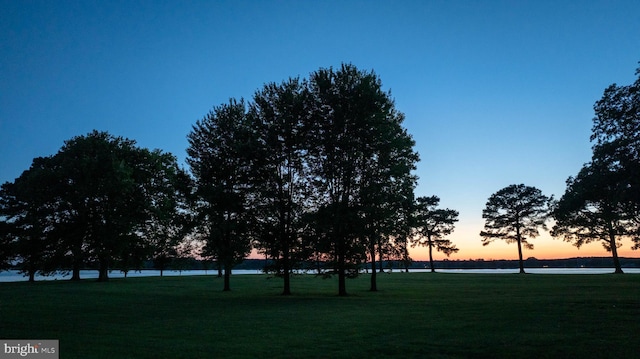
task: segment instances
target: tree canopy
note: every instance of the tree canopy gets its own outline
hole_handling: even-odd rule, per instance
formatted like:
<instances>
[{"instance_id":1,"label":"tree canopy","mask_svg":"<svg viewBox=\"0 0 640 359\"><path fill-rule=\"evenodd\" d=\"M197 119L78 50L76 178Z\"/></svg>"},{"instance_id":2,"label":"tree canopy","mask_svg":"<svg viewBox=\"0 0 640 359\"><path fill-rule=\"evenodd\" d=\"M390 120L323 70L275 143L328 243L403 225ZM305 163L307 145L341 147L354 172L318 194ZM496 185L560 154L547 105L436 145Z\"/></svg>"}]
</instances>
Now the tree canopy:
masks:
<instances>
[{"instance_id":1,"label":"tree canopy","mask_svg":"<svg viewBox=\"0 0 640 359\"><path fill-rule=\"evenodd\" d=\"M455 228L455 224L458 220L459 212L451 209L445 209L437 208L441 198L434 196L429 197L418 197L415 201L413 211L412 225L414 232L411 242L414 247L418 245L423 246L427 246L429 251L429 259L431 271L435 272L433 261L433 250L434 248L448 256L460 250L449 240L444 238L452 233Z\"/></svg>"},{"instance_id":2,"label":"tree canopy","mask_svg":"<svg viewBox=\"0 0 640 359\"><path fill-rule=\"evenodd\" d=\"M591 161L583 166L578 175L567 180L567 187L564 194L556 205L553 213L556 223L552 231L552 235L573 243L578 248L584 244L594 241L601 241L605 249L611 253L616 273L623 273L616 250L621 246L620 239L629 238L635 243L632 249L640 249L640 68L635 71L638 78L632 85L620 86L613 84L605 90L601 99L595 103L591 140L593 144L593 153Z\"/></svg>"},{"instance_id":3,"label":"tree canopy","mask_svg":"<svg viewBox=\"0 0 640 359\"><path fill-rule=\"evenodd\" d=\"M250 251L251 240L249 236L249 225L248 208L250 177L254 168L252 160L256 145L254 129L251 123L243 100L237 101L232 99L227 103L214 108L209 114L195 124L188 136L189 146L187 150L187 161L195 178L197 201L196 207L197 229L205 244L205 255L215 258L224 268L224 291L230 291L230 276L233 266L246 257Z\"/></svg>"},{"instance_id":4,"label":"tree canopy","mask_svg":"<svg viewBox=\"0 0 640 359\"><path fill-rule=\"evenodd\" d=\"M329 249L329 256L335 262L339 280L339 295L346 295L345 279L349 271L354 271L366 257L365 250L369 246L371 259L375 262L375 248L395 234L393 227L403 228L402 221L407 217L395 216L403 207L403 203L412 200L416 179L411 173L419 156L413 151L414 141L402 126L404 115L397 111L389 93L382 91L380 78L374 73L361 71L352 65L342 65L340 69L321 69L311 74L309 85L312 98L312 114L315 125L312 129L312 159L311 170L319 188L318 214L321 224L321 237L328 243L323 247ZM375 290L374 281L371 290Z\"/></svg>"},{"instance_id":5,"label":"tree canopy","mask_svg":"<svg viewBox=\"0 0 640 359\"><path fill-rule=\"evenodd\" d=\"M485 221L484 229L480 234L483 245L487 245L497 239L501 239L508 243L517 243L518 250L520 273L524 273L522 247L533 250L533 244L528 242L528 238L536 238L539 234L538 228L547 229L546 224L549 214L549 208L552 198L543 195L539 189L521 184L508 186L491 195L488 200L482 216Z\"/></svg>"},{"instance_id":6,"label":"tree canopy","mask_svg":"<svg viewBox=\"0 0 640 359\"><path fill-rule=\"evenodd\" d=\"M32 280L36 271L44 274L71 267L73 279L80 279L79 270L90 262L99 263L99 280L108 280L108 269L115 264L122 268L139 267L150 247L144 235L148 229L145 225L157 211L158 206L167 204L157 197L159 191L166 191L173 187L173 175L179 171L174 157L158 150L153 151L135 146L135 142L103 132L94 131L85 136L77 136L65 142L63 147L53 156L34 159L32 166L13 182L5 183L0 194L0 216L4 217L3 226L17 249L16 253L19 261Z\"/></svg>"},{"instance_id":7,"label":"tree canopy","mask_svg":"<svg viewBox=\"0 0 640 359\"><path fill-rule=\"evenodd\" d=\"M285 279L283 294L290 294L289 276L294 264L310 259L313 253L322 253L324 261L339 275L339 294L346 295L345 277L357 274L359 267L366 259L366 249L370 248L372 261L383 242L390 243L390 237L401 238L404 203L412 200L416 179L411 173L418 159L413 149L414 142L402 126L404 115L397 111L389 93L382 91L380 78L372 72L361 71L352 65L342 65L340 69L321 69L311 74L308 80L290 79L280 84L270 83L254 95L252 102L236 101L217 107L204 119L196 124L189 136L188 162L195 178L199 201L198 212L208 247L212 254L229 265L245 256L252 242L274 262L270 268ZM234 248L226 259L223 248Z\"/></svg>"}]
</instances>

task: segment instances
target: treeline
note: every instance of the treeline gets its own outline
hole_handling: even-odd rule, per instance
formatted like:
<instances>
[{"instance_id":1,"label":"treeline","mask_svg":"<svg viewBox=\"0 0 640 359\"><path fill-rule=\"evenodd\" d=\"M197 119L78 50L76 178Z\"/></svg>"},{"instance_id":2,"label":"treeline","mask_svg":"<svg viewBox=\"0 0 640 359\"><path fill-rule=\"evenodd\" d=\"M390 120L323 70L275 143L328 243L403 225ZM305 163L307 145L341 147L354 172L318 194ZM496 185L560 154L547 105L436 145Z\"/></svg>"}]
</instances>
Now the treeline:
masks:
<instances>
[{"instance_id":1,"label":"treeline","mask_svg":"<svg viewBox=\"0 0 640 359\"><path fill-rule=\"evenodd\" d=\"M179 167L173 154L137 147L134 141L98 131L69 139L55 155L34 159L32 166L17 179L0 187L1 266L18 266L32 281L36 272L72 271L72 280L80 279L80 268L98 266L100 281L107 281L109 268L137 269L150 259L162 270L174 258L191 257L213 261L225 271L224 290L230 290L229 273L254 249L272 261L267 270L284 277L283 294L290 294L290 272L304 261L330 268L339 277L339 295L346 295L345 279L357 274L363 263L387 258L409 261L407 244L432 245L448 254L458 250L449 241L434 237L438 242L420 240L412 235L423 228L440 200L435 196L424 199L413 198L417 177L413 174L418 158L412 138L403 126L404 115L397 110L389 92L383 91L379 77L373 72L362 71L351 65L343 65L338 69L319 69L306 79L292 78L279 84L269 83L255 93L251 101L230 99L196 122L188 136L188 171ZM447 221L450 233L458 212L449 211ZM372 275L371 288L376 291L376 278Z\"/></svg>"},{"instance_id":2,"label":"treeline","mask_svg":"<svg viewBox=\"0 0 640 359\"><path fill-rule=\"evenodd\" d=\"M265 270L283 277L283 294L291 294L290 276L294 269L306 267L338 275L338 294L346 295L346 278L356 276L369 261L372 291L377 290L376 273L388 263L410 264L408 245L428 247L430 267L434 271L433 249L449 255L460 250L446 238L454 230L458 211L439 208L439 197L415 197L417 155L414 140L403 126L404 117L374 72L361 71L351 64L339 68L319 69L305 78L291 78L281 83L267 83L249 101L230 98L194 124L188 136L187 169L181 168L172 154L138 147L135 141L96 131L67 140L57 154L38 158L17 178L0 186L0 269L17 267L33 281L36 273L71 272L73 280L80 279L80 269L98 267L100 281L107 281L109 269L136 270L151 262L161 270L186 258L213 263L224 273L224 290L230 290L230 272L254 250L269 260ZM524 273L523 247L533 249L531 241L552 217L556 222L550 233L577 246L598 240L611 252L616 272L622 272L617 252L622 238L631 238L640 249L640 78L630 86L611 85L596 104L592 138L594 155L577 176L567 179L567 191L559 200L543 195L539 189L521 184L508 186L491 195L483 212L484 229L480 234L485 245L499 239L518 246L520 271Z\"/></svg>"}]
</instances>

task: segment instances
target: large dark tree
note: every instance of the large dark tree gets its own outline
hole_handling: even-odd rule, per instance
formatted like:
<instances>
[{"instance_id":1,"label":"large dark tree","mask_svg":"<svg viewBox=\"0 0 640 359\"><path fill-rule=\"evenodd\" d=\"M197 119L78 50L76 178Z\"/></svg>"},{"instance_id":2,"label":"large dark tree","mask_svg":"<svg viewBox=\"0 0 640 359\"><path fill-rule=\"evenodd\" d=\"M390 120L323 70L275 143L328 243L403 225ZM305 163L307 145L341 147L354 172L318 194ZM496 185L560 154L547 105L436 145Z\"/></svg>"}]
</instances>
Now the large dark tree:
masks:
<instances>
[{"instance_id":1,"label":"large dark tree","mask_svg":"<svg viewBox=\"0 0 640 359\"><path fill-rule=\"evenodd\" d=\"M314 126L311 131L310 150L312 158L309 162L313 177L321 193L318 204L318 218L325 242L324 248L328 250L338 272L339 295L347 295L345 280L349 273L357 274L358 268L365 259L368 244L375 244L389 234L387 220L395 202L403 196L397 194L398 186L394 182L407 182L409 188L413 190L413 179L410 175L418 156L412 150L413 141L402 127L403 115L397 112L388 92L382 91L380 78L374 73L361 71L352 65L342 65L340 69L321 69L311 74L309 84L312 100L311 109ZM379 190L367 193L367 189Z\"/></svg>"},{"instance_id":2,"label":"large dark tree","mask_svg":"<svg viewBox=\"0 0 640 359\"><path fill-rule=\"evenodd\" d=\"M303 219L312 202L313 186L307 165L308 151L307 133L309 128L308 91L300 79L290 79L282 84L269 83L260 91L256 92L250 114L259 130L259 158L254 169L257 173L252 188L254 200L252 205L257 244L274 263L268 269L284 278L283 295L291 295L290 276L293 268L310 256L302 241L305 224Z\"/></svg>"},{"instance_id":3,"label":"large dark tree","mask_svg":"<svg viewBox=\"0 0 640 359\"><path fill-rule=\"evenodd\" d=\"M74 279L78 278L77 270L84 260L98 261L99 267L99 281L108 280L108 269L118 263L127 267L139 265L143 258L146 244L142 235L145 223L149 218L150 208L154 206L153 198L155 189L152 184L166 168L175 169L175 159L171 155L136 147L135 141L113 136L105 132L94 131L86 136L79 136L67 141L57 155L61 161L61 177L65 186L62 197L67 203L68 207L64 221L70 233L66 238L74 264Z\"/></svg>"},{"instance_id":4,"label":"large dark tree","mask_svg":"<svg viewBox=\"0 0 640 359\"><path fill-rule=\"evenodd\" d=\"M256 129L247 113L244 101L229 100L231 102L216 107L206 116L195 124L188 136L187 162L195 179L196 183L198 231L205 243L204 256L215 258L224 269L224 291L230 291L230 276L233 266L242 260L249 254L251 241L249 234L249 196L254 170L256 147Z\"/></svg>"},{"instance_id":5,"label":"large dark tree","mask_svg":"<svg viewBox=\"0 0 640 359\"><path fill-rule=\"evenodd\" d=\"M437 208L440 200L438 196L432 196L428 197L417 197L413 209L413 225L415 232L412 238L412 246L420 245L428 247L431 272L435 272L433 261L433 250L434 248L448 256L460 250L449 240L444 238L448 235L452 233L458 220L458 212L454 210Z\"/></svg>"},{"instance_id":6,"label":"large dark tree","mask_svg":"<svg viewBox=\"0 0 640 359\"><path fill-rule=\"evenodd\" d=\"M404 261L408 260L407 241L410 230L410 207L417 178L410 173L415 169L415 164L418 160L418 155L413 150L414 141L401 126L404 116L391 108L387 108L388 116L386 121L380 121L376 130L371 132L371 141L376 144L369 147L361 168L362 175L358 200L362 225L360 229L361 237L366 243L371 266L370 291L377 291L376 253L380 262L379 270L382 271L383 255ZM387 105L392 107L393 103L389 101Z\"/></svg>"},{"instance_id":7,"label":"large dark tree","mask_svg":"<svg viewBox=\"0 0 640 359\"><path fill-rule=\"evenodd\" d=\"M583 167L576 177L570 177L567 181L567 190L555 207L554 216L556 222L552 234L572 243L577 247L593 241L601 241L605 249L611 252L616 273L623 273L616 249L621 246L620 239L629 238L636 243L632 249L640 249L640 68L636 72L638 78L632 85L626 86L611 85L605 90L601 99L595 103L593 125L591 139L594 143L592 160Z\"/></svg>"},{"instance_id":8,"label":"large dark tree","mask_svg":"<svg viewBox=\"0 0 640 359\"><path fill-rule=\"evenodd\" d=\"M635 73L637 77L633 84L625 86L620 86L613 84L605 90L603 96L594 106L595 116L593 120L593 125L591 139L594 143L593 150L593 162L601 162L607 165L611 171L616 173L616 186L620 191L616 200L617 204L623 208L627 218L625 231L633 233L631 237L635 244L633 249L640 249L640 68L637 68Z\"/></svg>"},{"instance_id":9,"label":"large dark tree","mask_svg":"<svg viewBox=\"0 0 640 359\"><path fill-rule=\"evenodd\" d=\"M32 167L13 183L4 184L2 195L2 211L6 220L4 226L11 229L17 251L23 259L28 251L32 252L31 258L40 257L39 271L44 260L51 269L72 269L72 280L80 279L79 271L91 261L99 264L99 281L108 280L108 271L115 263L126 270L140 265L147 255L150 246L145 240L145 225L159 202L154 200L159 189L166 190L167 182L161 179L169 172L175 171L177 167L175 158L158 150L152 151L135 146L135 142L103 132L94 131L88 135L75 137L66 142L55 156L35 159ZM153 183L165 183L159 186ZM27 262L36 263L35 259Z\"/></svg>"},{"instance_id":10,"label":"large dark tree","mask_svg":"<svg viewBox=\"0 0 640 359\"><path fill-rule=\"evenodd\" d=\"M56 201L53 189L56 185L54 160L50 157L34 159L30 168L22 173L14 182L4 183L0 189L0 218L4 218L0 224L2 231L1 235L5 242L4 264L15 258L20 271L28 276L30 282L34 281L37 273L46 275L52 273L56 268L55 258L56 246L55 232L57 219L56 212Z\"/></svg>"},{"instance_id":11,"label":"large dark tree","mask_svg":"<svg viewBox=\"0 0 640 359\"><path fill-rule=\"evenodd\" d=\"M555 205L553 215L556 222L551 233L555 237L560 237L579 248L584 244L594 241L601 241L605 249L611 252L616 273L622 273L621 265L618 257L617 250L621 245L619 239L630 236L634 236L635 232L623 204L619 203L619 198L626 188L619 186L618 174L610 169L604 164L596 161L585 165L575 178L571 177L567 180L567 187L565 193Z\"/></svg>"},{"instance_id":12,"label":"large dark tree","mask_svg":"<svg viewBox=\"0 0 640 359\"><path fill-rule=\"evenodd\" d=\"M483 245L487 245L497 239L502 239L509 243L517 243L518 250L520 273L524 273L522 247L533 250L533 244L528 242L528 238L536 238L539 234L538 228L547 229L546 222L549 216L549 208L552 198L543 195L541 191L534 187L519 184L508 186L491 195L488 200L482 216L485 220L484 230L480 234Z\"/></svg>"},{"instance_id":13,"label":"large dark tree","mask_svg":"<svg viewBox=\"0 0 640 359\"><path fill-rule=\"evenodd\" d=\"M61 163L59 173L63 186L61 190L62 205L67 207L62 221L66 231L62 248L67 248L72 257L73 265L73 279L79 279L79 269L85 261L97 261L99 265L99 281L108 280L108 270L117 263L127 271L130 267L139 267L149 252L145 226L155 209L160 204L156 199L159 191L163 191L172 186L163 178L178 170L175 157L157 150L150 150L136 146L135 141L111 135L105 132L95 131L85 136L78 136L66 142L56 156ZM157 184L164 181L163 187Z\"/></svg>"}]
</instances>

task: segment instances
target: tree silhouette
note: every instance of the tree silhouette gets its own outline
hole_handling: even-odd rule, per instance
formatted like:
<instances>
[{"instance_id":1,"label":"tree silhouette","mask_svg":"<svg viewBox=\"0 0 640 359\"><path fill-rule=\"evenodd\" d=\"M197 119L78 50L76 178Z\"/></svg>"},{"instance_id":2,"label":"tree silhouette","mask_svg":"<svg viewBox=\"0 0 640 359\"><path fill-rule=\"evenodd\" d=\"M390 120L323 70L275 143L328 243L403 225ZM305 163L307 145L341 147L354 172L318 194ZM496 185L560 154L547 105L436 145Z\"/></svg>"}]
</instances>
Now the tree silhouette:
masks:
<instances>
[{"instance_id":1,"label":"tree silhouette","mask_svg":"<svg viewBox=\"0 0 640 359\"><path fill-rule=\"evenodd\" d=\"M640 249L640 68L635 71L638 78L632 85L626 86L610 85L604 92L602 98L594 104L595 115L590 140L594 142L592 160L584 165L576 177L570 177L567 181L567 189L555 207L553 214L556 222L551 234L573 243L578 249L582 244L594 241L601 241L605 249L611 252L616 273L623 273L617 253L622 238L631 238L635 244L632 249Z\"/></svg>"},{"instance_id":2,"label":"tree silhouette","mask_svg":"<svg viewBox=\"0 0 640 359\"><path fill-rule=\"evenodd\" d=\"M309 154L307 134L309 125L308 91L299 79L290 79L281 84L269 83L254 95L250 113L258 129L259 143L259 154L252 187L254 198L252 205L254 216L257 244L274 262L268 269L284 278L283 295L291 295L290 278L292 269L309 256L302 241L302 233L305 227L303 219L304 213L310 210L314 190L307 164Z\"/></svg>"},{"instance_id":3,"label":"tree silhouette","mask_svg":"<svg viewBox=\"0 0 640 359\"><path fill-rule=\"evenodd\" d=\"M605 249L611 252L616 273L623 273L618 257L617 250L621 245L619 239L626 236L634 236L632 221L628 216L623 205L618 200L620 195L627 188L620 188L617 174L602 163L593 162L584 166L575 178L571 177L567 180L567 187L564 194L554 206L553 215L556 222L550 234L555 237L561 237L566 241L571 242L579 249L583 244L601 240Z\"/></svg>"},{"instance_id":4,"label":"tree silhouette","mask_svg":"<svg viewBox=\"0 0 640 359\"><path fill-rule=\"evenodd\" d=\"M320 193L317 208L319 227L323 232L320 237L326 242L323 247L329 250L338 274L338 295L347 295L345 279L349 273L357 274L357 269L366 258L366 248L391 235L389 222L394 206L401 204L401 197L412 197L415 180L410 173L417 161L417 155L412 149L414 142L402 127L403 115L395 110L395 106L388 93L382 92L380 79L372 72L362 72L352 65L343 64L340 69L321 69L311 74L309 81L313 125L310 135L310 170Z\"/></svg>"},{"instance_id":5,"label":"tree silhouette","mask_svg":"<svg viewBox=\"0 0 640 359\"><path fill-rule=\"evenodd\" d=\"M80 279L80 269L88 262L99 263L99 281L108 281L108 270L117 262L125 271L132 267L139 267L148 254L150 246L147 240L145 224L159 202L156 191L167 189L172 182L165 179L168 173L176 171L177 167L175 157L157 150L152 151L137 147L134 141L111 135L105 132L94 131L84 136L78 136L66 141L61 149L53 156L34 159L32 166L13 182L4 184L0 193L0 217L13 242L14 249L25 265L31 279L36 270L44 273L71 267L73 280Z\"/></svg>"},{"instance_id":6,"label":"tree silhouette","mask_svg":"<svg viewBox=\"0 0 640 359\"><path fill-rule=\"evenodd\" d=\"M594 144L593 149L593 162L605 163L611 171L615 171L618 190L616 201L626 214L627 220L625 224L625 229L628 233L632 233L631 237L635 244L633 249L640 249L640 66L635 73L637 77L633 84L624 86L613 84L606 89L601 99L594 104L595 116L593 122L591 140Z\"/></svg>"},{"instance_id":7,"label":"tree silhouette","mask_svg":"<svg viewBox=\"0 0 640 359\"><path fill-rule=\"evenodd\" d=\"M56 187L56 177L54 161L52 157L34 158L30 168L22 173L14 182L5 182L0 189L0 216L3 220L1 224L3 230L0 234L5 242L5 261L17 259L17 266L21 272L27 275L30 282L34 282L36 273L47 275L55 271L56 267L55 259L56 245L56 208L54 188Z\"/></svg>"},{"instance_id":8,"label":"tree silhouette","mask_svg":"<svg viewBox=\"0 0 640 359\"><path fill-rule=\"evenodd\" d=\"M451 241L444 238L453 232L455 224L458 220L458 212L450 209L437 209L440 200L436 195L429 197L418 197L415 202L413 211L413 225L415 233L411 240L413 247L419 245L428 247L431 272L435 272L433 261L433 248L444 253L448 256L459 251Z\"/></svg>"},{"instance_id":9,"label":"tree silhouette","mask_svg":"<svg viewBox=\"0 0 640 359\"><path fill-rule=\"evenodd\" d=\"M533 244L528 243L527 238L534 238L539 235L538 228L548 229L545 223L549 215L549 206L552 198L543 195L539 189L521 184L508 186L491 195L488 200L482 216L485 221L484 229L480 234L484 246L497 239L502 239L509 243L516 243L518 247L520 273L525 273L523 262L522 247L533 250Z\"/></svg>"},{"instance_id":10,"label":"tree silhouette","mask_svg":"<svg viewBox=\"0 0 640 359\"><path fill-rule=\"evenodd\" d=\"M197 201L196 209L199 232L204 236L205 246L205 255L215 257L224 269L224 291L230 291L230 277L232 268L249 254L251 241L249 235L248 212L248 196L253 163L252 157L255 152L256 140L255 129L250 122L244 101L232 100L215 108L206 116L195 124L188 136L189 146L187 150L187 161L195 178Z\"/></svg>"}]
</instances>

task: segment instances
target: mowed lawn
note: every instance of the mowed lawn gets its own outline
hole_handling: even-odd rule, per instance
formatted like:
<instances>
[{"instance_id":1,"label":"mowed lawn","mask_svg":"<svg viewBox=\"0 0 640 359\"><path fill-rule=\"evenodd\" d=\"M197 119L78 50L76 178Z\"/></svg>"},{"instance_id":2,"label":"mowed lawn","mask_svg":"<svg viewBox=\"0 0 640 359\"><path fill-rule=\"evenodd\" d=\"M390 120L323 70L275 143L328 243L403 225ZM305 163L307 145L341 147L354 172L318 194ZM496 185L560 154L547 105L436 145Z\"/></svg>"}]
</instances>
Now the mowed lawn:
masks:
<instances>
[{"instance_id":1,"label":"mowed lawn","mask_svg":"<svg viewBox=\"0 0 640 359\"><path fill-rule=\"evenodd\" d=\"M261 275L238 275L231 278L232 292L222 292L222 280L211 276L112 279L108 284L87 280L76 283L59 281L32 283L0 283L0 339L59 339L61 358L446 358L636 358L640 356L640 275L554 275L393 273L379 275L379 292L369 292L369 274L347 282L348 297L337 297L337 279L323 279L308 275L297 276L292 279L293 296L280 296L282 280Z\"/></svg>"}]
</instances>

